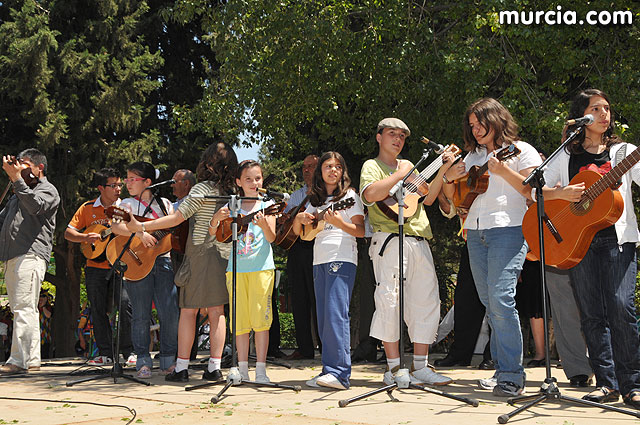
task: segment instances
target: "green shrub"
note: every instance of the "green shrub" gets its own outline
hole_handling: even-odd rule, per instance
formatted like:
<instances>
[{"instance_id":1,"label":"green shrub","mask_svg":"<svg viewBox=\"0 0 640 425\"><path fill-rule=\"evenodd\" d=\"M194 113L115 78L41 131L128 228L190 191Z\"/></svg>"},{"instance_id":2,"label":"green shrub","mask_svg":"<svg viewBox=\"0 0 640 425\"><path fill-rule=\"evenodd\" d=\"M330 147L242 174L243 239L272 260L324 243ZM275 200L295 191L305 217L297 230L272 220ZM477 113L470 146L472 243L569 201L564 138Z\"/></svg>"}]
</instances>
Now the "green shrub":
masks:
<instances>
[{"instance_id":1,"label":"green shrub","mask_svg":"<svg viewBox=\"0 0 640 425\"><path fill-rule=\"evenodd\" d=\"M295 327L292 313L281 312L279 315L281 335L281 348L295 348L297 344L295 337Z\"/></svg>"}]
</instances>

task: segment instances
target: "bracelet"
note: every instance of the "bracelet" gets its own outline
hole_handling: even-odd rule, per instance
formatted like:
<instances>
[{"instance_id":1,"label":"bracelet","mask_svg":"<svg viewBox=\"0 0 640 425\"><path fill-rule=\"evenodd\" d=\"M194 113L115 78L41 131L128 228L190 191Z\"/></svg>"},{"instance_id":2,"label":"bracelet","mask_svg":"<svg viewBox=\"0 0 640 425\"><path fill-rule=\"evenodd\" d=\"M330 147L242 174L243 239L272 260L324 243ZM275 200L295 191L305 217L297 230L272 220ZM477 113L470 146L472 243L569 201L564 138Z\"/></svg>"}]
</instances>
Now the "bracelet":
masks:
<instances>
[{"instance_id":1,"label":"bracelet","mask_svg":"<svg viewBox=\"0 0 640 425\"><path fill-rule=\"evenodd\" d=\"M146 232L145 225L144 223L141 223L141 229L142 233L145 233Z\"/></svg>"},{"instance_id":2,"label":"bracelet","mask_svg":"<svg viewBox=\"0 0 640 425\"><path fill-rule=\"evenodd\" d=\"M220 222L218 220L215 225L215 226L211 224L212 219L209 224L209 227L212 228L216 228L218 227Z\"/></svg>"},{"instance_id":3,"label":"bracelet","mask_svg":"<svg viewBox=\"0 0 640 425\"><path fill-rule=\"evenodd\" d=\"M446 184L452 184L455 182L453 181L449 181L446 176L446 174L443 174L443 182Z\"/></svg>"}]
</instances>

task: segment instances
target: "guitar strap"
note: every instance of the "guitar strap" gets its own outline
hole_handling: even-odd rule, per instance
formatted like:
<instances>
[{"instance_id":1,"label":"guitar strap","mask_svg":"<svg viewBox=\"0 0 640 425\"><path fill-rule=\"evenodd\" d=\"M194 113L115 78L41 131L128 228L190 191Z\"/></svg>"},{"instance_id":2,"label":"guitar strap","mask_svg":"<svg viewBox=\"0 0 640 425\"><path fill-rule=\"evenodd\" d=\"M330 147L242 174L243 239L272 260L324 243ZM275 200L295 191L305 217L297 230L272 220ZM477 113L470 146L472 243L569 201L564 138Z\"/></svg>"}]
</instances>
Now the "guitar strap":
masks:
<instances>
[{"instance_id":1,"label":"guitar strap","mask_svg":"<svg viewBox=\"0 0 640 425\"><path fill-rule=\"evenodd\" d=\"M613 164L613 167L617 166L625 157L626 155L626 151L627 145L623 144L618 150L616 154L615 160L615 164ZM619 180L616 185L619 187L622 183L622 182L623 181Z\"/></svg>"},{"instance_id":2,"label":"guitar strap","mask_svg":"<svg viewBox=\"0 0 640 425\"><path fill-rule=\"evenodd\" d=\"M136 198L139 202L141 204L146 208L150 205L145 201L141 199L137 198ZM151 207L149 210L152 215L154 218L155 219L159 218L159 216ZM164 209L164 206L159 204L161 209ZM165 214L166 216L166 213Z\"/></svg>"}]
</instances>

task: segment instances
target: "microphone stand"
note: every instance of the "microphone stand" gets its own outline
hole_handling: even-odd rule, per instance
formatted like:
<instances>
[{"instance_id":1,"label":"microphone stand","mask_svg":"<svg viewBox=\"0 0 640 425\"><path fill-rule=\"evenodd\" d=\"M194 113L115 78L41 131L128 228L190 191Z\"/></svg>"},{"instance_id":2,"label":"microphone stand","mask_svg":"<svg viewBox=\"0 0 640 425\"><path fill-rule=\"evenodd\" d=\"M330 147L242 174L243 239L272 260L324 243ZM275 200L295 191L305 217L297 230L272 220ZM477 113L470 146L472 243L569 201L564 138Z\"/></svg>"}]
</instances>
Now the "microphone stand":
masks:
<instances>
[{"instance_id":1,"label":"microphone stand","mask_svg":"<svg viewBox=\"0 0 640 425\"><path fill-rule=\"evenodd\" d=\"M630 415L640 418L640 412L632 411L577 398L562 395L557 385L557 379L551 376L550 359L550 351L548 327L548 314L547 305L548 295L546 283L545 255L544 234L543 226L545 217L543 188L545 184L543 170L546 166L560 151L564 149L583 131L585 124L581 124L574 131L570 133L566 140L523 181L523 185L531 185L536 191L537 212L540 253L540 269L544 326L545 359L546 377L537 394L509 398L506 402L512 406L521 401L527 403L510 412L499 416L497 421L501 424L506 424L510 418L542 402L549 400L558 400L581 405L599 408Z\"/></svg>"},{"instance_id":2,"label":"microphone stand","mask_svg":"<svg viewBox=\"0 0 640 425\"><path fill-rule=\"evenodd\" d=\"M205 199L226 200L233 220L231 225L232 231L232 303L231 336L232 366L229 370L226 381L209 382L189 387L185 387L185 391L189 391L207 387L224 383L224 387L214 396L210 399L212 403L218 403L225 392L232 386L239 386L244 384L262 387L282 388L300 392L302 388L298 385L294 386L270 382L261 383L242 379L238 368L236 346L236 319L237 311L236 307L237 301L237 253L238 231L238 212L240 209L242 200L261 200L261 198L253 197L242 197L235 195L229 196L204 196Z\"/></svg>"},{"instance_id":3,"label":"microphone stand","mask_svg":"<svg viewBox=\"0 0 640 425\"><path fill-rule=\"evenodd\" d=\"M111 297L115 298L116 284L118 289L118 313L114 321L115 333L115 341L113 365L110 371L97 376L89 377L67 382L65 386L70 387L78 383L109 378L113 378L114 383L118 383L117 378L124 378L150 387L151 383L140 379L131 375L123 373L122 365L120 363L120 355L119 351L120 345L120 320L122 312L122 303L123 277L128 265L120 260L124 254L128 249L136 233L132 233L114 262L105 279L107 281L114 279L113 286L114 293ZM142 215L144 217L150 211L154 200L159 204L166 216L166 210L160 198L157 197L158 193L157 187L152 190L152 199L145 209Z\"/></svg>"},{"instance_id":4,"label":"microphone stand","mask_svg":"<svg viewBox=\"0 0 640 425\"><path fill-rule=\"evenodd\" d=\"M399 327L399 338L400 368L395 377L395 382L364 394L347 399L339 400L338 407L345 407L351 403L371 396L386 391L389 398L393 401L400 401L392 395L393 390L410 388L438 395L459 401L478 407L479 403L477 400L450 394L429 387L413 384L410 381L409 371L406 367L404 359L404 279L403 255L404 227L404 206L405 190L404 183L413 173L427 158L431 150L431 147L424 149L422 157L402 180L395 184L389 192L389 196L396 196L398 203L398 244L399 282L398 280L399 292L399 315L398 319Z\"/></svg>"}]
</instances>

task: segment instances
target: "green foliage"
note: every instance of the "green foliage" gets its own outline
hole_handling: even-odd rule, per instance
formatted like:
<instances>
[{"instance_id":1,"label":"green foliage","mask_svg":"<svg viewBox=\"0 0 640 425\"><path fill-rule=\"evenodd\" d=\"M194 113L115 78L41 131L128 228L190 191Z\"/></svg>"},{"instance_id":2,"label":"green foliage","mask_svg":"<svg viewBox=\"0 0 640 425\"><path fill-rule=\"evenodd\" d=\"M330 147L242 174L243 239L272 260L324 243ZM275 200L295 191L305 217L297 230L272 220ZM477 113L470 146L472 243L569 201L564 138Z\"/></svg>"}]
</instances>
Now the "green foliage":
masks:
<instances>
[{"instance_id":1,"label":"green foliage","mask_svg":"<svg viewBox=\"0 0 640 425\"><path fill-rule=\"evenodd\" d=\"M295 337L295 327L293 319L293 314L291 313L280 312L279 314L281 337L281 342L280 344L281 348L295 348L297 345Z\"/></svg>"}]
</instances>

